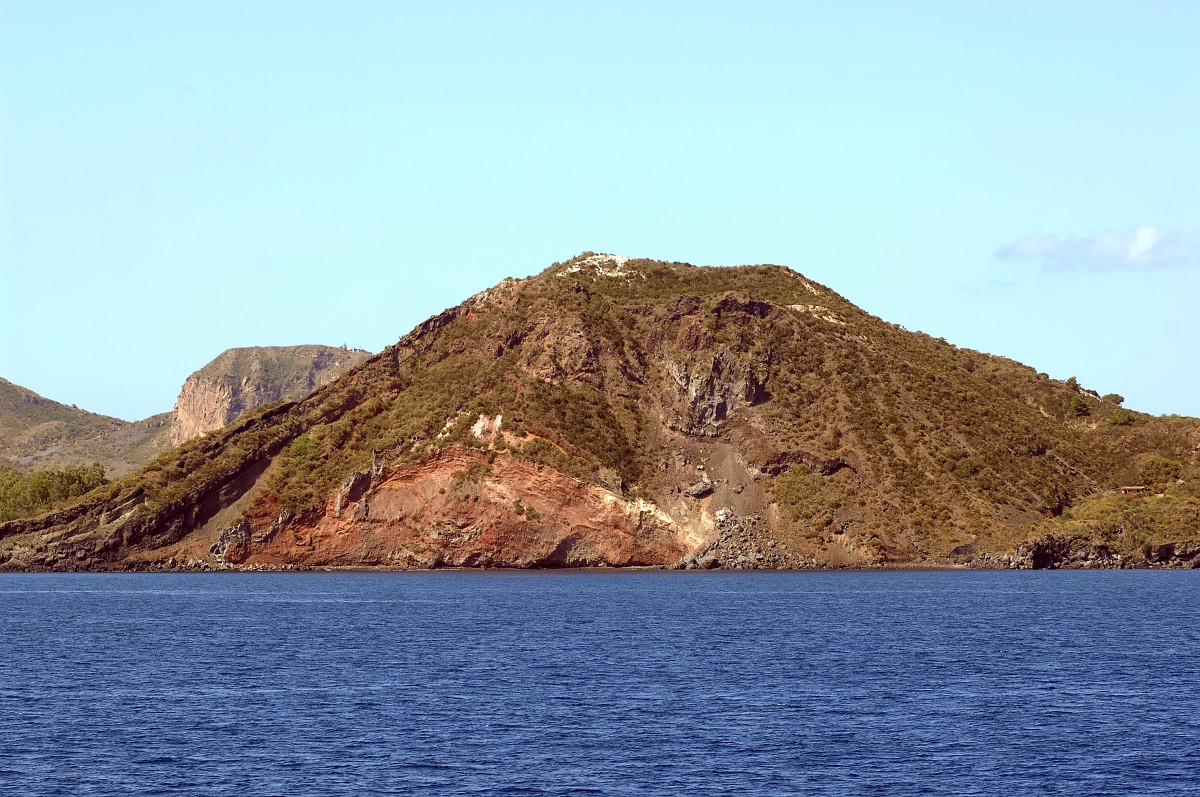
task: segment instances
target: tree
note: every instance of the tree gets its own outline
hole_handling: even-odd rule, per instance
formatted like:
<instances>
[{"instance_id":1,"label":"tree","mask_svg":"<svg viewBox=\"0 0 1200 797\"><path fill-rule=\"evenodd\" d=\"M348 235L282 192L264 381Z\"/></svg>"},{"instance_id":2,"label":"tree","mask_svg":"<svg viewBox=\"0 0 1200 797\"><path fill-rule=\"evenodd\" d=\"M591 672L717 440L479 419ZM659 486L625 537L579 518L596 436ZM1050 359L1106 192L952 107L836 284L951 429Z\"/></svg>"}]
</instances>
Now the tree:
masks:
<instances>
[{"instance_id":1,"label":"tree","mask_svg":"<svg viewBox=\"0 0 1200 797\"><path fill-rule=\"evenodd\" d=\"M107 483L102 466L97 463L90 466L73 466L58 470L48 470L25 474L0 466L0 521L39 513L60 501L79 496Z\"/></svg>"},{"instance_id":2,"label":"tree","mask_svg":"<svg viewBox=\"0 0 1200 797\"><path fill-rule=\"evenodd\" d=\"M1072 400L1071 411L1072 415L1078 417L1090 416L1091 412L1086 402L1081 397L1077 396Z\"/></svg>"},{"instance_id":3,"label":"tree","mask_svg":"<svg viewBox=\"0 0 1200 797\"><path fill-rule=\"evenodd\" d=\"M1179 478L1182 470L1180 463L1173 459L1156 455L1148 458L1143 462L1140 472L1141 483L1148 486L1162 486L1175 481Z\"/></svg>"},{"instance_id":4,"label":"tree","mask_svg":"<svg viewBox=\"0 0 1200 797\"><path fill-rule=\"evenodd\" d=\"M1102 400L1113 403L1119 406L1123 404L1125 398L1119 394L1113 393L1103 395Z\"/></svg>"}]
</instances>

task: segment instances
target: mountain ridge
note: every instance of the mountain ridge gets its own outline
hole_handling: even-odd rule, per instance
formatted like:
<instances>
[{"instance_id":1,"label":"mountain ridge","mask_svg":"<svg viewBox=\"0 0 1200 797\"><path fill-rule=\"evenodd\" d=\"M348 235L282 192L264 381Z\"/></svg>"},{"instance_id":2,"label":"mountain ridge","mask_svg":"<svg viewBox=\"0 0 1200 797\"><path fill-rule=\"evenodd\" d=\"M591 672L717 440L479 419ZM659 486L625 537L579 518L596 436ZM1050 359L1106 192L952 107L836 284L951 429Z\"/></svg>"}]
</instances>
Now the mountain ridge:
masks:
<instances>
[{"instance_id":1,"label":"mountain ridge","mask_svg":"<svg viewBox=\"0 0 1200 797\"><path fill-rule=\"evenodd\" d=\"M162 413L134 422L94 413L50 399L0 377L0 464L31 471L101 463L110 476L122 476L143 464L168 447L167 436L169 413Z\"/></svg>"}]
</instances>

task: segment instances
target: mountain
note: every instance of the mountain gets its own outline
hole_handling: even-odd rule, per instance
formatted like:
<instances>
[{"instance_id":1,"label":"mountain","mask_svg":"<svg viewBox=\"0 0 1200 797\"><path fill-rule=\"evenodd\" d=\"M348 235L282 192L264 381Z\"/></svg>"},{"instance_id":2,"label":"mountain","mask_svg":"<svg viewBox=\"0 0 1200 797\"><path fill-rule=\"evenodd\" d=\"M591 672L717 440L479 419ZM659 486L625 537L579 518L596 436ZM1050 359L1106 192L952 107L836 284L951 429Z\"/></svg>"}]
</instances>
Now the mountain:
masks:
<instances>
[{"instance_id":1,"label":"mountain","mask_svg":"<svg viewBox=\"0 0 1200 797\"><path fill-rule=\"evenodd\" d=\"M159 457L142 470L46 516L0 524L0 567L61 569L362 566L409 567L525 567L614 565L761 567L967 565L978 566L1112 566L1200 564L1200 419L1152 418L1007 359L970 351L874 318L824 286L778 265L712 268L586 253L530 278L503 282L426 321L391 347L299 401L268 405Z\"/></svg>"},{"instance_id":2,"label":"mountain","mask_svg":"<svg viewBox=\"0 0 1200 797\"><path fill-rule=\"evenodd\" d=\"M254 347L229 349L189 377L183 385L173 412L170 434L171 445L178 445L192 438L223 427L250 409L280 400L295 401L334 379L368 358L371 354L361 350L312 345L283 347Z\"/></svg>"},{"instance_id":3,"label":"mountain","mask_svg":"<svg viewBox=\"0 0 1200 797\"><path fill-rule=\"evenodd\" d=\"M6 465L26 471L62 468L99 463L110 477L122 476L141 466L168 448L169 413L163 413L134 423L100 415L56 402L0 378L0 466Z\"/></svg>"}]
</instances>

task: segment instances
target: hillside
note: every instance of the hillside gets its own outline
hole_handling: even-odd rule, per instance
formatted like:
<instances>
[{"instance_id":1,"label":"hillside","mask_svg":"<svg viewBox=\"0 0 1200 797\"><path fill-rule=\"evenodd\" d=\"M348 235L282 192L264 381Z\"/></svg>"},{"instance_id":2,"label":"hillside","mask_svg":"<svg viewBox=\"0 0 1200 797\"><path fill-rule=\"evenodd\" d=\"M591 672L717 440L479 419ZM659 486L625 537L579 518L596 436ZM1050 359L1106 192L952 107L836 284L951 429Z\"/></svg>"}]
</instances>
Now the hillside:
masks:
<instances>
[{"instance_id":1,"label":"hillside","mask_svg":"<svg viewBox=\"0 0 1200 797\"><path fill-rule=\"evenodd\" d=\"M169 415L165 413L135 422L100 415L54 401L0 378L0 466L6 465L25 471L55 469L99 463L110 477L122 476L143 465L168 448Z\"/></svg>"},{"instance_id":2,"label":"hillside","mask_svg":"<svg viewBox=\"0 0 1200 797\"><path fill-rule=\"evenodd\" d=\"M227 350L192 375L183 384L174 411L131 422L100 415L56 402L0 378L0 465L27 472L100 464L108 478L119 478L143 466L163 452L191 438L224 426L249 410L280 400L297 400L334 379L370 356L367 352L316 345L235 348Z\"/></svg>"},{"instance_id":3,"label":"hillside","mask_svg":"<svg viewBox=\"0 0 1200 797\"><path fill-rule=\"evenodd\" d=\"M41 518L0 524L0 566L11 568L382 566L386 567L624 565L770 567L970 564L976 566L1116 566L1196 563L1200 420L1148 417L1009 360L966 350L872 317L833 292L781 266L707 268L586 253L526 280L508 280L421 324L398 343L298 402L271 405L168 453L120 482L99 488L74 505Z\"/></svg>"}]
</instances>

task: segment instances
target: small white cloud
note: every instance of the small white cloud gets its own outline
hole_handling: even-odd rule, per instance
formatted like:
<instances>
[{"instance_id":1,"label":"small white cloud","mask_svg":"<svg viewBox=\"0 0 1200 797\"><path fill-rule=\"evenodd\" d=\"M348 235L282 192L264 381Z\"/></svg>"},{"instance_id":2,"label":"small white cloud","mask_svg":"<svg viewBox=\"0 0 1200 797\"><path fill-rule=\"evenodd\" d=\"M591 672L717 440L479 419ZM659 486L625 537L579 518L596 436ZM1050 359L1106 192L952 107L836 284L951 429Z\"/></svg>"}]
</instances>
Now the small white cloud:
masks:
<instances>
[{"instance_id":1,"label":"small white cloud","mask_svg":"<svg viewBox=\"0 0 1200 797\"><path fill-rule=\"evenodd\" d=\"M1199 262L1193 241L1181 233L1165 231L1154 225L1142 225L1126 231L1106 231L1089 237L1076 239L1061 239L1056 236L1039 233L1024 236L997 250L995 254L1002 259L1040 262L1045 269L1058 271L1073 270L1107 271L1125 269L1167 268L1195 265Z\"/></svg>"},{"instance_id":2,"label":"small white cloud","mask_svg":"<svg viewBox=\"0 0 1200 797\"><path fill-rule=\"evenodd\" d=\"M1054 252L1059 246L1059 240L1054 236L1036 233L1019 239L998 251L997 255L1006 259L1037 260L1047 256Z\"/></svg>"}]
</instances>

